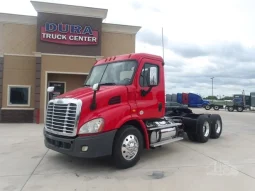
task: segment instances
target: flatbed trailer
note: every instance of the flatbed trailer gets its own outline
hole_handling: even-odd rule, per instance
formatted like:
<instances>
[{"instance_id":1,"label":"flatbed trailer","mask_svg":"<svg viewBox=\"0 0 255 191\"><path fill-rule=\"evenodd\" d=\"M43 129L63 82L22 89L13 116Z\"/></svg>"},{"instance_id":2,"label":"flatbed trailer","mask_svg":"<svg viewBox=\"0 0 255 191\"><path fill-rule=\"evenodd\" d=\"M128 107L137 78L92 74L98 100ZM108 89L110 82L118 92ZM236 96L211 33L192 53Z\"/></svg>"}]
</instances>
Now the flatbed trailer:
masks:
<instances>
[{"instance_id":1,"label":"flatbed trailer","mask_svg":"<svg viewBox=\"0 0 255 191\"><path fill-rule=\"evenodd\" d=\"M222 104L215 104L211 103L213 104L208 104L203 107L207 110L209 110L213 108L215 110L224 109L224 105Z\"/></svg>"}]
</instances>

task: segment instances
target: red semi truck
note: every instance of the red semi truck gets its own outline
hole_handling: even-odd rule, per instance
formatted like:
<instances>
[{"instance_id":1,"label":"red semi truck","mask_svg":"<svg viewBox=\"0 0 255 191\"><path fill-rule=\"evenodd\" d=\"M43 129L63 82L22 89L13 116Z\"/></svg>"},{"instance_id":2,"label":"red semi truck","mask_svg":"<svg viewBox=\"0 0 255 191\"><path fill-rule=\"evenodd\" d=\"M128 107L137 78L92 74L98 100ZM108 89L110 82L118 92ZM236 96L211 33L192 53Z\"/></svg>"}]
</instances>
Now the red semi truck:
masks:
<instances>
[{"instance_id":1,"label":"red semi truck","mask_svg":"<svg viewBox=\"0 0 255 191\"><path fill-rule=\"evenodd\" d=\"M196 114L192 112L184 113L176 111L171 113L165 113L165 84L164 61L161 56L143 53L133 53L122 55L114 56L97 61L92 68L85 82L83 87L70 91L56 97L48 102L44 130L44 142L46 147L57 152L77 157L92 158L111 156L117 168L128 168L136 165L140 158L142 150L156 148L169 143L182 140L186 134L191 141L205 143L211 138L215 139L220 137L222 130L222 120L219 114ZM55 87L48 87L48 92L52 92Z\"/></svg>"}]
</instances>

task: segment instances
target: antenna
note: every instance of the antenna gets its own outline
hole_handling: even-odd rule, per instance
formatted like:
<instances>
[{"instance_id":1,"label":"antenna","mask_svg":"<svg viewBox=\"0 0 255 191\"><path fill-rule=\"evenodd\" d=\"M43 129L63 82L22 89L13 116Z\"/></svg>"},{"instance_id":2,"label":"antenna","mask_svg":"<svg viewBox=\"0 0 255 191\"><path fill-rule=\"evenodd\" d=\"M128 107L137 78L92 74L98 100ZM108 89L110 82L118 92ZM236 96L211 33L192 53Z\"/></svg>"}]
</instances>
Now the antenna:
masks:
<instances>
[{"instance_id":1,"label":"antenna","mask_svg":"<svg viewBox=\"0 0 255 191\"><path fill-rule=\"evenodd\" d=\"M162 49L163 59L164 61L164 35L163 26L162 28Z\"/></svg>"}]
</instances>

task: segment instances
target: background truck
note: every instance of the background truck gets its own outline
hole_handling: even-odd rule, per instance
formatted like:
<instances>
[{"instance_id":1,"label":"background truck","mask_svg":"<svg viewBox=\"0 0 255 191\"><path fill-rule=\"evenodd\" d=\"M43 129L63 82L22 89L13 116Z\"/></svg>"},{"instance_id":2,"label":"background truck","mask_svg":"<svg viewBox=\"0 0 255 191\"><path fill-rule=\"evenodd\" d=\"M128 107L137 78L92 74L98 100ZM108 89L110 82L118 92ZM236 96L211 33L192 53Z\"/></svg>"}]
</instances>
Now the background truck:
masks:
<instances>
[{"instance_id":1,"label":"background truck","mask_svg":"<svg viewBox=\"0 0 255 191\"><path fill-rule=\"evenodd\" d=\"M188 106L191 107L204 107L205 104L206 106L209 102L205 100L203 100L203 98L199 95L193 93L189 93L188 96Z\"/></svg>"},{"instance_id":2,"label":"background truck","mask_svg":"<svg viewBox=\"0 0 255 191\"><path fill-rule=\"evenodd\" d=\"M93 158L107 156L112 156L114 162L117 168L128 168L133 166L139 161L142 150L156 148L160 146L182 140L186 134L191 141L203 143L207 142L211 138L216 139L220 137L222 130L222 120L219 114L174 113L168 114L165 113L165 87L164 60L159 56L142 53L134 53L132 54L120 55L111 57L97 61L92 68L88 77L85 82L83 87L70 91L56 97L48 102L46 114L46 120L44 128L45 146L48 148L61 153L73 156L87 158ZM48 87L48 92L52 92L55 87Z\"/></svg>"},{"instance_id":3,"label":"background truck","mask_svg":"<svg viewBox=\"0 0 255 191\"><path fill-rule=\"evenodd\" d=\"M239 112L241 112L245 110L255 110L255 92L251 92L250 95L245 95L244 91L243 90L243 94L235 94L234 93L233 98L231 101L217 100L213 100L209 102L210 103L206 105L203 107L207 110L209 110L212 108L215 110L224 109L230 111L228 112L232 112L235 110Z\"/></svg>"},{"instance_id":4,"label":"background truck","mask_svg":"<svg viewBox=\"0 0 255 191\"><path fill-rule=\"evenodd\" d=\"M233 95L233 99L231 103L227 105L226 104L226 108L229 112L233 112L235 110L239 112L243 112L245 110L253 110L255 103L252 102L255 102L254 97L255 97L255 93L253 92L250 93L250 95L245 95L245 94L244 90L242 94L235 94Z\"/></svg>"},{"instance_id":5,"label":"background truck","mask_svg":"<svg viewBox=\"0 0 255 191\"><path fill-rule=\"evenodd\" d=\"M250 110L253 110L254 112L255 108L255 92L251 92L250 95L250 101L251 99L250 106Z\"/></svg>"},{"instance_id":6,"label":"background truck","mask_svg":"<svg viewBox=\"0 0 255 191\"><path fill-rule=\"evenodd\" d=\"M199 107L203 107L209 103L210 102L206 100L202 100L204 99L199 95L194 93L177 93L176 100L178 103L186 105L189 107L195 107L195 108ZM172 98L176 96L173 96L176 94L172 94ZM172 99L171 101L176 101Z\"/></svg>"}]
</instances>

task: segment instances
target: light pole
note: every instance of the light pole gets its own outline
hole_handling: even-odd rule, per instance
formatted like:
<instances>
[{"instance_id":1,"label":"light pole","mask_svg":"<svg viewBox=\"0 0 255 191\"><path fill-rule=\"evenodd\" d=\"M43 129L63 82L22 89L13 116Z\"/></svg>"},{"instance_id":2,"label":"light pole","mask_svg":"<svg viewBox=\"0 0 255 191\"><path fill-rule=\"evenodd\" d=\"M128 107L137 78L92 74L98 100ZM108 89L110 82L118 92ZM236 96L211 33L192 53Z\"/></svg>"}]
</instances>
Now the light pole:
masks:
<instances>
[{"instance_id":1,"label":"light pole","mask_svg":"<svg viewBox=\"0 0 255 191\"><path fill-rule=\"evenodd\" d=\"M213 96L213 81L214 77L211 77L212 81L212 98Z\"/></svg>"}]
</instances>

